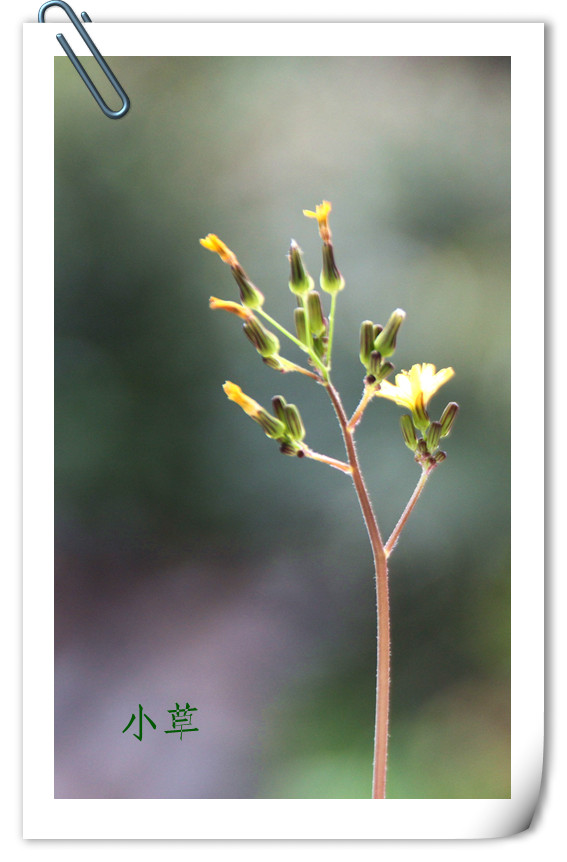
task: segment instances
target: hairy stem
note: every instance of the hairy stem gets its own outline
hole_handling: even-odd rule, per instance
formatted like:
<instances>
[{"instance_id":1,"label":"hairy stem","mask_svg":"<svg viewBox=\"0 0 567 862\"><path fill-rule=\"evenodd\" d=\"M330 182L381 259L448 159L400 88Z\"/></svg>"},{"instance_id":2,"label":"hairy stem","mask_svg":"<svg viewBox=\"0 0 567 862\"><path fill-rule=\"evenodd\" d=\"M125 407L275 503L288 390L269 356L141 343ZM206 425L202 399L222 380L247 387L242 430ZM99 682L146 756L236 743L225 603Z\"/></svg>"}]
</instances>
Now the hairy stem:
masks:
<instances>
[{"instance_id":1,"label":"hairy stem","mask_svg":"<svg viewBox=\"0 0 567 862\"><path fill-rule=\"evenodd\" d=\"M386 779L388 735L390 672L390 622L387 556L369 495L361 472L353 436L353 427L349 427L349 423L339 395L330 381L325 384L339 422L352 472L353 481L371 544L375 568L377 603L377 679L375 735L372 798L383 799L386 795Z\"/></svg>"},{"instance_id":2,"label":"hairy stem","mask_svg":"<svg viewBox=\"0 0 567 862\"><path fill-rule=\"evenodd\" d=\"M434 467L430 467L424 469L413 493L407 505L385 546L386 557L389 557L393 550L405 525L425 486L427 480Z\"/></svg>"},{"instance_id":3,"label":"hairy stem","mask_svg":"<svg viewBox=\"0 0 567 862\"><path fill-rule=\"evenodd\" d=\"M357 407L348 423L348 427L352 432L360 421L367 405L374 396L376 392L376 388L370 385L366 385L362 396L358 406Z\"/></svg>"},{"instance_id":4,"label":"hairy stem","mask_svg":"<svg viewBox=\"0 0 567 862\"><path fill-rule=\"evenodd\" d=\"M348 464L344 462L316 452L310 449L305 449L304 451L305 457L327 464L330 466L340 470L345 473L352 474L352 467Z\"/></svg>"}]
</instances>

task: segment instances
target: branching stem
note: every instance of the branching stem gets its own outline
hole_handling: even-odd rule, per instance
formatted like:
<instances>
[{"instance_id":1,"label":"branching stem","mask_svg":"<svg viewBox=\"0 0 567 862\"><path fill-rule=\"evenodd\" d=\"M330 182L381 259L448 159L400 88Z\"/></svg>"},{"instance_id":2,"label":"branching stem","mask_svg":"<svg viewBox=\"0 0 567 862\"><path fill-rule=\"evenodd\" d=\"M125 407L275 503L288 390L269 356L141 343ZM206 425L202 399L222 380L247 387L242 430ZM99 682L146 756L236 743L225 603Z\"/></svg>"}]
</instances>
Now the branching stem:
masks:
<instances>
[{"instance_id":1,"label":"branching stem","mask_svg":"<svg viewBox=\"0 0 567 862\"><path fill-rule=\"evenodd\" d=\"M415 489L390 537L385 546L386 557L389 557L395 547L401 533L423 490L429 476L435 467L431 466L423 470L423 471Z\"/></svg>"},{"instance_id":2,"label":"branching stem","mask_svg":"<svg viewBox=\"0 0 567 862\"><path fill-rule=\"evenodd\" d=\"M387 559L385 549L372 505L360 468L353 435L353 428L349 427L349 423L339 395L329 380L325 385L336 413L344 441L352 474L353 481L371 544L375 567L376 583L378 628L377 645L377 683L375 736L372 798L379 799L385 798L386 790L390 672L390 621Z\"/></svg>"}]
</instances>

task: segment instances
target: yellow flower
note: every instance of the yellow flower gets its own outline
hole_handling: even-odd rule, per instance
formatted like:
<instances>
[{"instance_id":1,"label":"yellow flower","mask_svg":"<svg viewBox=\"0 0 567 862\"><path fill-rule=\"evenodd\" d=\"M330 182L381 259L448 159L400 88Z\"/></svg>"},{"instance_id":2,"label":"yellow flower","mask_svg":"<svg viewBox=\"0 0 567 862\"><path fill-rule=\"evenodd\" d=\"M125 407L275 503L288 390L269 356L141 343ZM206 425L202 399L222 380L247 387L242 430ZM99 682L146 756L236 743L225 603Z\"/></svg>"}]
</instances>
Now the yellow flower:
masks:
<instances>
[{"instance_id":1,"label":"yellow flower","mask_svg":"<svg viewBox=\"0 0 567 862\"><path fill-rule=\"evenodd\" d=\"M264 409L254 400L242 392L242 390L238 385L233 383L230 381L226 381L222 388L229 399L235 402L243 409L245 413L253 418L257 418Z\"/></svg>"},{"instance_id":2,"label":"yellow flower","mask_svg":"<svg viewBox=\"0 0 567 862\"><path fill-rule=\"evenodd\" d=\"M453 368L449 367L436 372L435 365L427 363L413 365L409 372L405 370L395 376L396 386L386 380L382 381L380 390L376 392L376 395L390 399L400 406L406 407L413 412L421 407L425 407L431 398L439 388L455 375Z\"/></svg>"},{"instance_id":3,"label":"yellow flower","mask_svg":"<svg viewBox=\"0 0 567 862\"><path fill-rule=\"evenodd\" d=\"M326 243L330 242L331 238L331 233L328 221L328 216L331 211L332 207L330 202L324 200L321 204L316 205L316 209L315 212L303 209L303 214L308 217L317 219L321 238Z\"/></svg>"},{"instance_id":4,"label":"yellow flower","mask_svg":"<svg viewBox=\"0 0 567 862\"><path fill-rule=\"evenodd\" d=\"M200 244L207 249L212 251L218 254L223 262L227 263L232 267L238 266L238 260L232 251L227 247L225 243L214 234L209 233L205 238L200 239Z\"/></svg>"},{"instance_id":5,"label":"yellow flower","mask_svg":"<svg viewBox=\"0 0 567 862\"><path fill-rule=\"evenodd\" d=\"M234 314L245 320L249 320L255 315L247 308L238 303L231 301L225 301L212 296L209 299L209 307L212 309L218 309L225 310Z\"/></svg>"}]
</instances>

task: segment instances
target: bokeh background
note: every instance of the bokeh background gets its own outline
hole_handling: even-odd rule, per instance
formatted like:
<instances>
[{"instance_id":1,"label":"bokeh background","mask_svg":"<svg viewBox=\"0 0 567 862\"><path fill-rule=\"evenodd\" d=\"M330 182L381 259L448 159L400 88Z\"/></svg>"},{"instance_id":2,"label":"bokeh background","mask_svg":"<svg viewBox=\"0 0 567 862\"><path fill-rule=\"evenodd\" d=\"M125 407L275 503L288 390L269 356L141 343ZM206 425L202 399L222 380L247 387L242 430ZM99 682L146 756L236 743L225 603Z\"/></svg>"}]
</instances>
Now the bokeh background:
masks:
<instances>
[{"instance_id":1,"label":"bokeh background","mask_svg":"<svg viewBox=\"0 0 567 862\"><path fill-rule=\"evenodd\" d=\"M339 430L324 391L299 375L281 375L264 366L233 316L208 310L208 295L238 298L230 270L197 242L210 230L223 238L264 293L268 312L290 327L294 300L287 288L289 239L298 240L313 275L320 270L320 247L315 224L301 210L330 199L337 262L348 283L339 300L334 357L335 380L348 411L358 403L364 373L358 359L359 324L365 317L383 323L398 305L407 311L394 362L399 369L424 360L457 372L432 402L433 414L455 399L462 408L447 445L448 459L433 476L391 560L392 622L392 713L388 796L396 798L496 798L510 795L509 365L510 237L510 64L500 57L172 57L115 57L108 61L132 100L131 112L118 122L105 119L66 58L55 59L56 209L56 759L55 796L75 798L362 798L370 796L375 698L375 602L371 552L349 478L318 463L286 457L221 391L227 377L265 405L275 393L299 404L312 448L343 458ZM384 535L392 530L420 474L399 433L400 407L381 400L371 404L358 433L360 456ZM166 735L175 703L194 705L196 734ZM122 731L141 705L157 729L144 719L142 741Z\"/></svg>"}]
</instances>

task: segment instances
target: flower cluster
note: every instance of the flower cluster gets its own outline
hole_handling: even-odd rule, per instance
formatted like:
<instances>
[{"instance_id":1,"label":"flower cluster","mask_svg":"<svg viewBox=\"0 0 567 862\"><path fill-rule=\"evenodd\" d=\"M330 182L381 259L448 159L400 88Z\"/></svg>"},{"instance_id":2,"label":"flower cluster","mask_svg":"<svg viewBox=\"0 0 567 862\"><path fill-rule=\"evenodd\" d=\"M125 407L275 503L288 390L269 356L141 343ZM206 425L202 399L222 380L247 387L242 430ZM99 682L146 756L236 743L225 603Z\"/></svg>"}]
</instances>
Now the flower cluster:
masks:
<instances>
[{"instance_id":1,"label":"flower cluster","mask_svg":"<svg viewBox=\"0 0 567 862\"><path fill-rule=\"evenodd\" d=\"M395 376L395 385L383 380L377 395L392 400L397 404L410 410L410 414L404 414L400 420L404 442L415 454L415 459L424 469L435 466L446 458L446 453L438 450L440 439L449 435L459 408L457 403L451 402L447 405L439 421L431 421L427 409L428 402L438 389L454 376L454 370L450 367L436 372L435 365L427 363L413 365L409 371L403 371Z\"/></svg>"},{"instance_id":2,"label":"flower cluster","mask_svg":"<svg viewBox=\"0 0 567 862\"><path fill-rule=\"evenodd\" d=\"M292 371L309 375L324 385L329 385L336 294L344 288L345 280L336 266L329 222L331 203L325 200L314 210L304 210L304 215L317 220L322 246L322 265L319 282L321 289L332 297L329 316L324 313L322 298L305 266L300 246L292 239L288 257L290 265L289 289L298 302L294 312L295 336L265 313L263 294L252 282L234 254L218 236L210 234L200 241L204 247L216 253L230 267L239 289L240 303L211 296L209 302L212 309L227 311L241 320L244 334L268 366L285 373ZM452 367L437 372L434 365L427 363L413 365L411 369L397 374L394 385L386 379L396 369L390 360L396 348L398 334L406 315L400 307L392 313L384 326L365 320L360 329L360 360L366 371L364 396L347 427L352 432L370 401L376 396L388 399L409 410L400 420L404 441L424 470L430 469L445 459L446 453L439 450L439 441L449 434L458 410L456 402L449 402L439 421L431 421L427 409L428 402L436 391L454 375ZM243 393L239 386L229 381L224 386L225 393L262 427L267 436L280 442L280 450L286 454L316 456L304 443L305 430L296 406L285 402L281 395L273 398L274 416ZM309 370L283 357L279 338L260 321L259 315L307 354ZM348 471L343 463L328 458L327 463Z\"/></svg>"}]
</instances>

